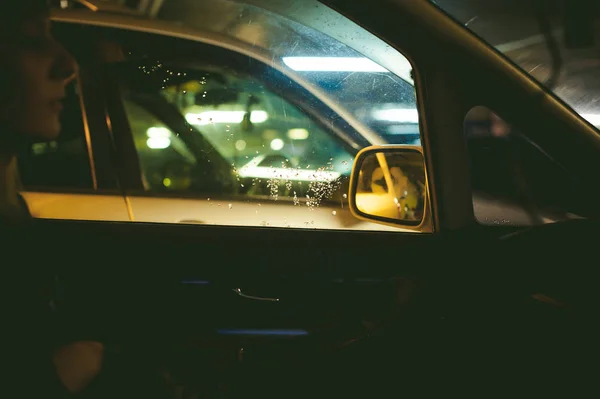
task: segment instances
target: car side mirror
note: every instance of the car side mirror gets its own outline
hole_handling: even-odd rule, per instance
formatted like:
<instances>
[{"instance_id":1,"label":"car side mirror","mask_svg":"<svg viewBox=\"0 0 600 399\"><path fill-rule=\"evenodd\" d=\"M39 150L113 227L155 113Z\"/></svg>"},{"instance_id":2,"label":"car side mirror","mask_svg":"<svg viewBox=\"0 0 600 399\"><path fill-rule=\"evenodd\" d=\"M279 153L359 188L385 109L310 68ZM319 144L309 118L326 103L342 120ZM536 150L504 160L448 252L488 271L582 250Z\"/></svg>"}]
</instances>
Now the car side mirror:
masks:
<instances>
[{"instance_id":1,"label":"car side mirror","mask_svg":"<svg viewBox=\"0 0 600 399\"><path fill-rule=\"evenodd\" d=\"M384 224L407 227L415 230L419 229L426 221L428 217L428 195L424 156L420 147L410 146L391 145L368 147L359 152L355 160L351 177L349 201L351 210L356 218Z\"/></svg>"}]
</instances>

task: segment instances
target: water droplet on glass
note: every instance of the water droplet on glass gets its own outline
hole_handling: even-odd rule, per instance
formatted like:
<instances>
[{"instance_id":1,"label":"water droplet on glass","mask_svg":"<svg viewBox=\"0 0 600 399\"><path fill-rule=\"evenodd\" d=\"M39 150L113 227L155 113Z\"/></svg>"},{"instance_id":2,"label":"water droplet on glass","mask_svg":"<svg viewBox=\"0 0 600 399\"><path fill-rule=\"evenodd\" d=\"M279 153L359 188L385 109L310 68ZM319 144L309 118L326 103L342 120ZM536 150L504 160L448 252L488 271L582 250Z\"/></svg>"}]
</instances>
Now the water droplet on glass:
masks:
<instances>
[{"instance_id":1,"label":"water droplet on glass","mask_svg":"<svg viewBox=\"0 0 600 399\"><path fill-rule=\"evenodd\" d=\"M337 212L336 211L332 211L332 215L335 216L337 215Z\"/></svg>"},{"instance_id":2,"label":"water droplet on glass","mask_svg":"<svg viewBox=\"0 0 600 399\"><path fill-rule=\"evenodd\" d=\"M183 90L183 94L186 94L188 92L185 90Z\"/></svg>"},{"instance_id":3,"label":"water droplet on glass","mask_svg":"<svg viewBox=\"0 0 600 399\"><path fill-rule=\"evenodd\" d=\"M207 201L210 201L210 198L207 198Z\"/></svg>"},{"instance_id":4,"label":"water droplet on glass","mask_svg":"<svg viewBox=\"0 0 600 399\"><path fill-rule=\"evenodd\" d=\"M244 184L241 184L241 187L244 188L245 187Z\"/></svg>"},{"instance_id":5,"label":"water droplet on glass","mask_svg":"<svg viewBox=\"0 0 600 399\"><path fill-rule=\"evenodd\" d=\"M344 199L347 199L347 194L344 193L343 196Z\"/></svg>"},{"instance_id":6,"label":"water droplet on glass","mask_svg":"<svg viewBox=\"0 0 600 399\"><path fill-rule=\"evenodd\" d=\"M233 207L233 205L232 204L228 204L229 209L231 210Z\"/></svg>"}]
</instances>

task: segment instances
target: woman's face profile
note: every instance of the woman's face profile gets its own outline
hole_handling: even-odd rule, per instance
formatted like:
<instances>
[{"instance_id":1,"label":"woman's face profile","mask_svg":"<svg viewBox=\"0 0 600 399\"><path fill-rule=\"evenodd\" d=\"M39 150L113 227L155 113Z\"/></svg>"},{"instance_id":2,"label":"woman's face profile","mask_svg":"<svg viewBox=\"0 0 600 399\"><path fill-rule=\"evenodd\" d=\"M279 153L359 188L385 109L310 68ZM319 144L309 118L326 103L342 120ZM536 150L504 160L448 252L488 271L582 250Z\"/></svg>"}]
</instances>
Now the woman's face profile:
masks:
<instances>
[{"instance_id":1,"label":"woman's face profile","mask_svg":"<svg viewBox=\"0 0 600 399\"><path fill-rule=\"evenodd\" d=\"M51 23L47 14L26 16L14 24L13 32L1 31L5 37L0 37L0 90L5 91L1 94L0 109L0 127L6 126L9 132L17 135L16 140L25 139L29 141L48 141L56 139L61 130L60 119L66 85L74 79L77 69L76 62L69 52L53 38L51 31Z\"/></svg>"}]
</instances>

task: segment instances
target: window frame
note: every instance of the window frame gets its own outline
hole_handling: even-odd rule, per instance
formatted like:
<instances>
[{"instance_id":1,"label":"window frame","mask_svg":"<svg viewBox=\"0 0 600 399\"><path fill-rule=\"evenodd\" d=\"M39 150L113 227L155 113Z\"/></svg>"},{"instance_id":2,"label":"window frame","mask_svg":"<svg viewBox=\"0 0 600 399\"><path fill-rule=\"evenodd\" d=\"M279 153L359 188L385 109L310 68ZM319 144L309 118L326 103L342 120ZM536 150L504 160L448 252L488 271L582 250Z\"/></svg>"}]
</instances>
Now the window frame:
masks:
<instances>
[{"instance_id":1,"label":"window frame","mask_svg":"<svg viewBox=\"0 0 600 399\"><path fill-rule=\"evenodd\" d=\"M79 10L67 10L54 13L58 20L76 23L84 23L90 26L115 29L121 33L129 31L147 34L151 33L164 37L183 39L192 42L211 44L219 43L219 46L256 59L266 64L271 64L271 56L262 51L223 35L199 30L191 30L183 26L175 25L166 21L139 19L117 14L110 15L93 13ZM415 66L412 77L415 83L416 107L419 114L419 128L422 145L425 151L429 177L429 190L432 202L432 222L431 231L438 231L440 219L437 212L438 200L437 191L433 183L432 160L438 155L431 152L435 146L430 145L430 139L427 134L427 126L425 122L426 99L429 95L430 85L427 81L428 70L434 70L439 69L437 65L432 64L430 57L423 58L419 56L420 51L416 51L412 44L406 43L402 40L397 41L402 44L402 49L393 46L411 65ZM311 94L325 103L327 107L342 117L344 121L360 132L361 136L369 140L371 145L386 145L383 139L348 112L334 102L320 88L312 86L302 77L292 71L284 70L277 62L273 67L285 75L289 75ZM463 214L462 210L452 213L460 218ZM385 36L377 35L379 40L386 42ZM411 30L411 26L402 26L403 31ZM437 81L438 85L447 86L445 81ZM415 67L419 59L419 70Z\"/></svg>"}]
</instances>

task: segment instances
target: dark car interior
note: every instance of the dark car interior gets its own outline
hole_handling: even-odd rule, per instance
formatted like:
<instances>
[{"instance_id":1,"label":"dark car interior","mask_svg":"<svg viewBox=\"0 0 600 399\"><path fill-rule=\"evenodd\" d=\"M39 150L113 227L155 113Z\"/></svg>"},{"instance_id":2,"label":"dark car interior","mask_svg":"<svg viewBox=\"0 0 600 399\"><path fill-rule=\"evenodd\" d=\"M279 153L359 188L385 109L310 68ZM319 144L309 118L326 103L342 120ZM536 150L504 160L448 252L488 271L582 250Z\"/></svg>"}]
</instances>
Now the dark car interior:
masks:
<instances>
[{"instance_id":1,"label":"dark car interior","mask_svg":"<svg viewBox=\"0 0 600 399\"><path fill-rule=\"evenodd\" d=\"M68 256L56 267L57 316L69 322L71 338L100 340L116 353L112 361L118 366L120 358L132 357L148 368L147 380L202 397L234 397L238 395L281 396L384 395L401 389L405 394L426 396L448 392L506 392L517 388L530 394L560 387L571 390L573 378L582 379L595 359L593 309L597 301L585 265L572 265L570 251L582 254L590 251L595 226L586 221L574 221L501 237L486 235L484 231L437 237L360 233L338 235L311 231L258 228L250 235L247 229L186 226L38 221L41 234L64 232L61 239L70 241ZM570 237L567 248L556 246L554 252L540 249ZM423 256L434 246L438 255ZM571 264L567 273L559 264ZM345 250L331 253L332 246Z\"/></svg>"}]
</instances>

